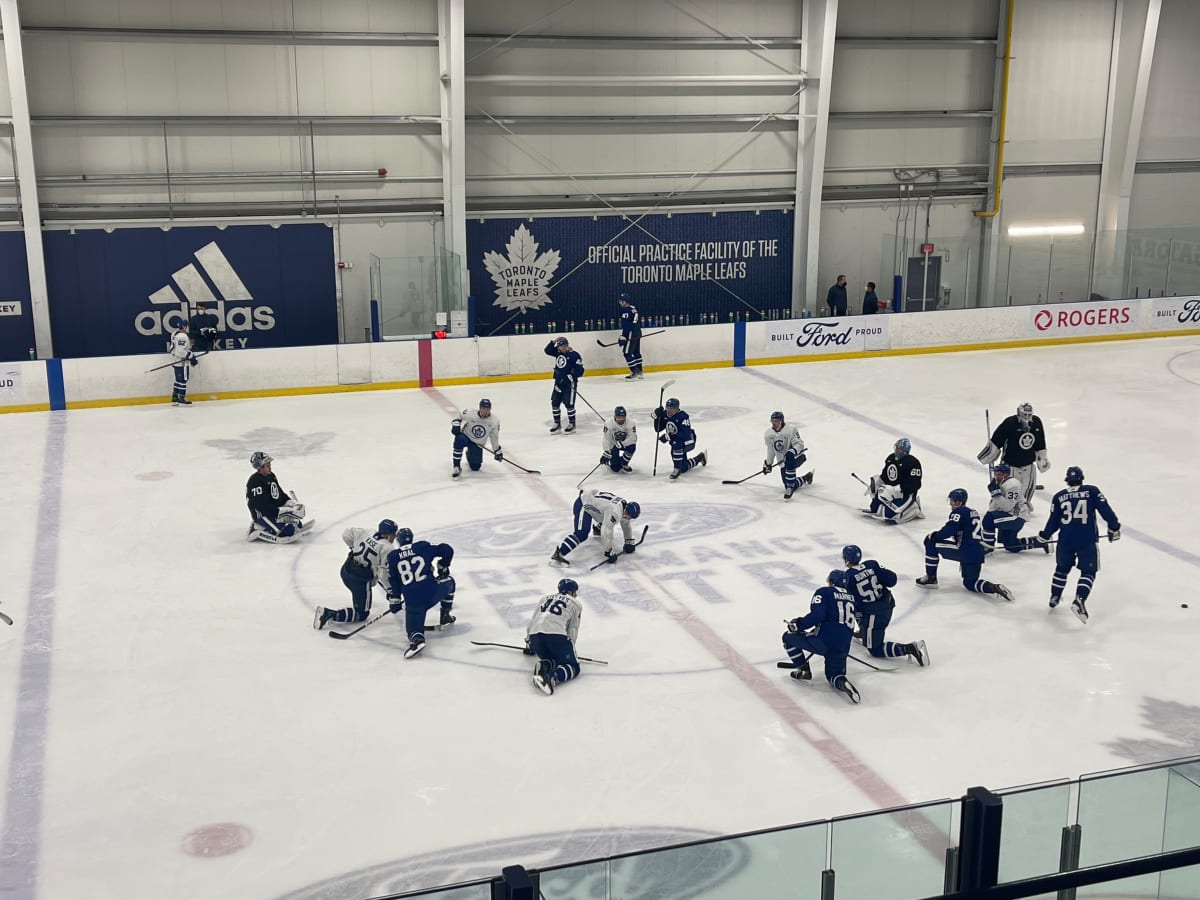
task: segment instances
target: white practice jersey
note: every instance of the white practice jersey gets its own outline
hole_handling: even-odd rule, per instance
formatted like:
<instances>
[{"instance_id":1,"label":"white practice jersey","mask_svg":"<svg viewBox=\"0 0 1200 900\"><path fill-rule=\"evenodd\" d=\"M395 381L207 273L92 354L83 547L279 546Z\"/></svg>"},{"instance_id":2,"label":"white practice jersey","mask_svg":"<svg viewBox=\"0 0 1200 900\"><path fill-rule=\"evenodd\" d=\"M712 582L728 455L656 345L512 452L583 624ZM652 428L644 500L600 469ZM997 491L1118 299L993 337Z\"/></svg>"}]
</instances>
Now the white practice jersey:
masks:
<instances>
[{"instance_id":1,"label":"white practice jersey","mask_svg":"<svg viewBox=\"0 0 1200 900\"><path fill-rule=\"evenodd\" d=\"M786 424L777 432L771 427L767 427L764 437L767 453L765 460L770 465L777 461L782 463L789 449L794 450L797 455L804 453L806 449L805 443L800 436L797 426L790 424Z\"/></svg>"},{"instance_id":2,"label":"white practice jersey","mask_svg":"<svg viewBox=\"0 0 1200 900\"><path fill-rule=\"evenodd\" d=\"M1031 507L1025 498L1025 490L1020 478L1009 476L999 487L999 493L993 494L989 503L989 511L1006 513L1022 518L1028 521L1033 513Z\"/></svg>"},{"instance_id":3,"label":"white practice jersey","mask_svg":"<svg viewBox=\"0 0 1200 900\"><path fill-rule=\"evenodd\" d=\"M170 340L168 351L174 357L181 360L187 360L192 356L191 347L191 339L187 333L182 331L177 331L172 336Z\"/></svg>"},{"instance_id":4,"label":"white practice jersey","mask_svg":"<svg viewBox=\"0 0 1200 900\"><path fill-rule=\"evenodd\" d=\"M393 545L388 541L380 537L376 537L374 530L358 527L348 527L342 533L342 539L350 549L350 558L356 565L369 566L372 570L372 583L377 582L387 583L387 556Z\"/></svg>"},{"instance_id":5,"label":"white practice jersey","mask_svg":"<svg viewBox=\"0 0 1200 900\"><path fill-rule=\"evenodd\" d=\"M577 639L582 610L582 604L570 594L556 593L547 595L539 602L527 629L527 634L553 634L564 635L574 644Z\"/></svg>"},{"instance_id":6,"label":"white practice jersey","mask_svg":"<svg viewBox=\"0 0 1200 900\"><path fill-rule=\"evenodd\" d=\"M601 527L600 541L602 550L607 553L620 548L613 545L615 527L620 526L623 536L623 543L632 541L632 528L630 520L624 517L625 500L603 489L592 489L582 492L582 500L584 509Z\"/></svg>"},{"instance_id":7,"label":"white practice jersey","mask_svg":"<svg viewBox=\"0 0 1200 900\"><path fill-rule=\"evenodd\" d=\"M619 450L637 444L637 434L636 425L629 416L626 416L624 424L618 424L615 417L611 417L604 423L602 439L604 453L611 453L615 447Z\"/></svg>"},{"instance_id":8,"label":"white practice jersey","mask_svg":"<svg viewBox=\"0 0 1200 900\"><path fill-rule=\"evenodd\" d=\"M494 413L486 417L481 417L476 409L466 409L454 420L453 424L458 424L465 435L478 446L483 447L490 440L493 452L500 450L500 421Z\"/></svg>"}]
</instances>

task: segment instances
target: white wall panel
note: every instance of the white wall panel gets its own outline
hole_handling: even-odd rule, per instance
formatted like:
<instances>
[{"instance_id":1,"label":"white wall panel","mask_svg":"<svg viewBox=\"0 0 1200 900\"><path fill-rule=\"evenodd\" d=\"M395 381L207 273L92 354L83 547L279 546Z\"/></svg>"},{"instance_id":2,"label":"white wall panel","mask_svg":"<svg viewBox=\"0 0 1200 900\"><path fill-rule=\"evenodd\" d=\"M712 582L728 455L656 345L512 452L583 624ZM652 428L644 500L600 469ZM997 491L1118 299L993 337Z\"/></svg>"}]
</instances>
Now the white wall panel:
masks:
<instances>
[{"instance_id":1,"label":"white wall panel","mask_svg":"<svg viewBox=\"0 0 1200 900\"><path fill-rule=\"evenodd\" d=\"M1200 207L1197 202L1200 197L1200 173L1179 173L1175 174L1153 174L1135 175L1129 218L1129 229L1197 226L1200 222Z\"/></svg>"},{"instance_id":2,"label":"white wall panel","mask_svg":"<svg viewBox=\"0 0 1200 900\"><path fill-rule=\"evenodd\" d=\"M1192 0L1164 0L1161 14L1149 84L1138 158L1144 160L1200 159L1200 54L1196 51L1200 40L1200 4ZM1193 221L1200 221L1200 214L1195 214Z\"/></svg>"},{"instance_id":3,"label":"white wall panel","mask_svg":"<svg viewBox=\"0 0 1200 900\"><path fill-rule=\"evenodd\" d=\"M799 35L803 4L789 0L757 0L753 4L732 0L696 0L683 6L692 17L669 3L648 3L643 0L606 0L602 3L573 3L557 11L563 0L510 0L501 4L490 0L468 0L466 7L468 32L508 34L537 23L528 33L576 34L629 34L713 36L714 32L704 21L729 34L770 35Z\"/></svg>"},{"instance_id":4,"label":"white wall panel","mask_svg":"<svg viewBox=\"0 0 1200 900\"><path fill-rule=\"evenodd\" d=\"M975 45L968 48L879 48L858 46L836 47L830 107L832 112L923 109L991 109L995 65L993 45Z\"/></svg>"},{"instance_id":5,"label":"white wall panel","mask_svg":"<svg viewBox=\"0 0 1200 900\"><path fill-rule=\"evenodd\" d=\"M1007 132L1006 160L1013 163L1098 162L1101 157L1115 0L1046 0L1042 2L1017 2L1014 22Z\"/></svg>"},{"instance_id":6,"label":"white wall panel","mask_svg":"<svg viewBox=\"0 0 1200 900\"><path fill-rule=\"evenodd\" d=\"M909 2L897 2L893 0L840 0L838 14L837 36L903 36L974 37L994 35L998 16L997 0L913 0Z\"/></svg>"},{"instance_id":7,"label":"white wall panel","mask_svg":"<svg viewBox=\"0 0 1200 900\"><path fill-rule=\"evenodd\" d=\"M3 40L0 38L0 116L11 116L11 106L9 94L7 70L7 65Z\"/></svg>"},{"instance_id":8,"label":"white wall panel","mask_svg":"<svg viewBox=\"0 0 1200 900\"><path fill-rule=\"evenodd\" d=\"M830 124L825 166L832 168L854 166L886 166L901 168L910 165L945 165L986 164L989 145L990 119L963 120L959 125L891 127L875 122L859 121L840 121L833 119ZM829 174L826 180L837 184L837 174Z\"/></svg>"}]
</instances>

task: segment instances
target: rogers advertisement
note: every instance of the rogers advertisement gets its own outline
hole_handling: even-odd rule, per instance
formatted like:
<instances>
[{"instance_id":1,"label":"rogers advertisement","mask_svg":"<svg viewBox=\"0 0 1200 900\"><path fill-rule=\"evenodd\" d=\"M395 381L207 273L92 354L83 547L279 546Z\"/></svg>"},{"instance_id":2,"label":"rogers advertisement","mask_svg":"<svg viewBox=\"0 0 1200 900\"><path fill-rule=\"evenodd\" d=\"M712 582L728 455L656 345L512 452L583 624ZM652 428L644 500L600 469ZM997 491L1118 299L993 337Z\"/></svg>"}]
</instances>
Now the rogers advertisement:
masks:
<instances>
[{"instance_id":1,"label":"rogers advertisement","mask_svg":"<svg viewBox=\"0 0 1200 900\"><path fill-rule=\"evenodd\" d=\"M1041 337L1120 333L1140 330L1140 300L1128 301L1094 302L1078 304L1031 307L1031 321L1035 336Z\"/></svg>"}]
</instances>

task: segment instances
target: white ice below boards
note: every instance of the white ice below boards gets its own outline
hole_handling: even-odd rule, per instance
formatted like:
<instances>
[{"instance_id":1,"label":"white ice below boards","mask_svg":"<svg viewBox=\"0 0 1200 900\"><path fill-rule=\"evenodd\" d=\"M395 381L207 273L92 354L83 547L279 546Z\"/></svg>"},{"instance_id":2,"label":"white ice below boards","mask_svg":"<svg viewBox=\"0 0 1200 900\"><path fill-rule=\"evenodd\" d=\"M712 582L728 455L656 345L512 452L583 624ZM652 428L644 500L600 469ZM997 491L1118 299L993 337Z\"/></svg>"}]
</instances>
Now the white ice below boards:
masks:
<instances>
[{"instance_id":1,"label":"white ice below boards","mask_svg":"<svg viewBox=\"0 0 1200 900\"><path fill-rule=\"evenodd\" d=\"M0 721L14 738L0 746L6 785L0 889L24 898L358 898L485 875L514 860L533 866L704 835L753 829L958 794L969 785L1009 786L1195 752L1199 556L1186 493L1200 449L1200 340L1181 339L670 373L713 464L675 482L650 476L649 440L627 476L600 472L587 483L640 501L649 536L637 552L589 574L600 550L588 540L572 556L584 610L578 651L607 660L549 698L530 688L532 661L514 651L471 646L470 639L520 644L531 607L562 575L545 561L568 528L576 483L600 455L599 423L582 410L575 440L547 435L546 382L161 406L1 416L5 608L17 625L0 627ZM1038 528L1067 465L1076 464L1105 492L1125 526L1120 544L1104 544L1087 626L1047 602L1053 555L992 553L982 573L1014 588L1012 604L966 593L945 561L940 591L919 591L923 534L944 522L946 492L963 486L973 507L986 507L986 470L973 459L984 437L984 404L996 419L1028 399L1046 424L1052 466L1033 505ZM892 640L925 640L936 664L880 674L849 664L863 703L848 705L820 677L801 685L777 667L783 618L801 614L848 542L900 573ZM345 642L310 628L314 605L343 605L341 529L386 518L456 548L457 625L407 663L401 623L385 620ZM284 484L302 495L319 524L304 540L282 547L244 541L246 458L267 449ZM848 473L875 473L898 436L908 436L925 469L924 520L888 529L859 515L863 489ZM505 418L504 452L540 476L485 458L482 472L451 480L449 417L487 395ZM761 467L763 429L776 408L799 427L819 479L785 503L777 473L723 486ZM599 410L622 404L646 431L663 376L650 371L643 382L587 376L586 393Z\"/></svg>"}]
</instances>

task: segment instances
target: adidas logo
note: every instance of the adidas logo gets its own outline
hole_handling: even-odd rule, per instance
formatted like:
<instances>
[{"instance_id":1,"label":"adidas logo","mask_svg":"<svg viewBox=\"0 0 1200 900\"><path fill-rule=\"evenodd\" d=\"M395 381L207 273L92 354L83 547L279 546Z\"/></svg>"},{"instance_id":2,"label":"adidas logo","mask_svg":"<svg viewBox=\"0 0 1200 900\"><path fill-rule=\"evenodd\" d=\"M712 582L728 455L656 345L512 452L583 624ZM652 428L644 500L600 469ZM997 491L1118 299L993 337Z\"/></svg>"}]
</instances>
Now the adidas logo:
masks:
<instances>
[{"instance_id":1,"label":"adidas logo","mask_svg":"<svg viewBox=\"0 0 1200 900\"><path fill-rule=\"evenodd\" d=\"M134 326L140 335L161 336L174 330L190 316L189 307L204 302L218 318L218 329L223 332L267 331L275 328L274 310L268 306L230 305L252 303L253 297L235 270L215 242L210 242L193 253L195 260L172 274L170 283L149 295L149 302L155 306L172 308L167 310L149 309L139 311L134 317ZM243 348L247 343L247 338L233 339Z\"/></svg>"}]
</instances>

